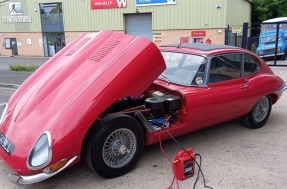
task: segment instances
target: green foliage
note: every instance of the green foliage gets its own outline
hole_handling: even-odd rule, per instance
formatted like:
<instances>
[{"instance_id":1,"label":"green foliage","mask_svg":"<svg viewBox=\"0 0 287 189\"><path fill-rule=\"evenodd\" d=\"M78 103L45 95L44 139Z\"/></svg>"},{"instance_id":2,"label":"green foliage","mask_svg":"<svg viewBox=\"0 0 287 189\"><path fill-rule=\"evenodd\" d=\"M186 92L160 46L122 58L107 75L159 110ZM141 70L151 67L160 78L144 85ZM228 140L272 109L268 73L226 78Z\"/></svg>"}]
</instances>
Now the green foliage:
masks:
<instances>
[{"instance_id":1,"label":"green foliage","mask_svg":"<svg viewBox=\"0 0 287 189\"><path fill-rule=\"evenodd\" d=\"M287 15L287 4L286 0L253 0L252 9L252 22L260 22L269 19L279 17L286 17Z\"/></svg>"},{"instance_id":2,"label":"green foliage","mask_svg":"<svg viewBox=\"0 0 287 189\"><path fill-rule=\"evenodd\" d=\"M257 45L256 44L252 44L251 46L251 50L253 53L257 53L256 52Z\"/></svg>"},{"instance_id":3,"label":"green foliage","mask_svg":"<svg viewBox=\"0 0 287 189\"><path fill-rule=\"evenodd\" d=\"M12 64L14 65L9 65L9 70L12 71L21 71L32 72L36 71L39 67L40 66L34 65L28 65L16 64Z\"/></svg>"}]
</instances>

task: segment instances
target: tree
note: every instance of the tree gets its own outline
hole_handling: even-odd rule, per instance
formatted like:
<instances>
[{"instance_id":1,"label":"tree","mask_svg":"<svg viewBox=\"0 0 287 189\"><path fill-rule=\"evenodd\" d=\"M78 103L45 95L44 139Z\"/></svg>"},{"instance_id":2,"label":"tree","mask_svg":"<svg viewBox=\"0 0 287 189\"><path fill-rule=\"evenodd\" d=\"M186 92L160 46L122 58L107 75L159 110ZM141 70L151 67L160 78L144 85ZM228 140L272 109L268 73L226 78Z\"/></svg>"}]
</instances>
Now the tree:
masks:
<instances>
[{"instance_id":1,"label":"tree","mask_svg":"<svg viewBox=\"0 0 287 189\"><path fill-rule=\"evenodd\" d=\"M287 5L286 0L253 0L252 7L252 22L260 22L269 19L279 17L287 17Z\"/></svg>"}]
</instances>

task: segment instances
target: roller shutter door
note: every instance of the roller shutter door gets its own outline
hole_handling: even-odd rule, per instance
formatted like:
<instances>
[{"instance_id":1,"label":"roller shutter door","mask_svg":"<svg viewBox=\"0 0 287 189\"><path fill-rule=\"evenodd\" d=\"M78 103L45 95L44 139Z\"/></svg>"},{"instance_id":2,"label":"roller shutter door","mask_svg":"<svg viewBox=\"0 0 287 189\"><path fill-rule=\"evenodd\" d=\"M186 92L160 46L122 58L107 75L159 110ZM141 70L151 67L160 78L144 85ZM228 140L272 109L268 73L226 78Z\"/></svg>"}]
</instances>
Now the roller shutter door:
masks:
<instances>
[{"instance_id":1,"label":"roller shutter door","mask_svg":"<svg viewBox=\"0 0 287 189\"><path fill-rule=\"evenodd\" d=\"M146 37L150 40L152 41L153 40L152 31L152 14L150 13L147 13L143 14L126 14L125 17L125 33L128 34L136 36L142 36Z\"/></svg>"}]
</instances>

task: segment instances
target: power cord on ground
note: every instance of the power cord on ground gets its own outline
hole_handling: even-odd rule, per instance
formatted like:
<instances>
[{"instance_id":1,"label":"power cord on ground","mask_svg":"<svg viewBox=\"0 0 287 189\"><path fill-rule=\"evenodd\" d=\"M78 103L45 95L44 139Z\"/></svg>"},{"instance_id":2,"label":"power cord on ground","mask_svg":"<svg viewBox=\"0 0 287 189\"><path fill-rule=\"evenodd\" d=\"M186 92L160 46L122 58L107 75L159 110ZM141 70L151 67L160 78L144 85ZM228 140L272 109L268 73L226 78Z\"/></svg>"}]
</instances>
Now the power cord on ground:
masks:
<instances>
[{"instance_id":1,"label":"power cord on ground","mask_svg":"<svg viewBox=\"0 0 287 189\"><path fill-rule=\"evenodd\" d=\"M198 171L196 179L193 186L193 189L195 189L195 188L197 184L199 179L199 175L201 174L203 179L204 186L205 188L214 189L211 187L206 185L206 182L202 169L201 170L202 159L201 155L197 153L197 154L194 155L199 157L199 163L191 156L183 146L182 144L178 142L164 126L169 120L171 116L169 116L166 120L164 124L161 124L161 130L164 130L176 143L182 150L188 154L188 155L196 164L199 170ZM167 155L164 151L162 147L161 137L161 133L159 133L159 140L160 148L162 152L164 155L172 165L172 169L174 177L172 182L168 189L171 189L174 183L174 180L176 180L177 186L178 189L180 188L179 185L178 181L175 175L174 164L174 163Z\"/></svg>"}]
</instances>

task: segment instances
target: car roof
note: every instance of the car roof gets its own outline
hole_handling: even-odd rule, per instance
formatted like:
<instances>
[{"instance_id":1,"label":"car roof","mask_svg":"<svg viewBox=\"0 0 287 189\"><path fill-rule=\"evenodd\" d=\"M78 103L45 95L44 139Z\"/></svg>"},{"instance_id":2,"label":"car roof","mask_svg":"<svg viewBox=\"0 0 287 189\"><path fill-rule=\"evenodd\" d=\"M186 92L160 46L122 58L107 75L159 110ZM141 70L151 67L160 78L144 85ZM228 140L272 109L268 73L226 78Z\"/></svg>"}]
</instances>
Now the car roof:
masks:
<instances>
[{"instance_id":1,"label":"car roof","mask_svg":"<svg viewBox=\"0 0 287 189\"><path fill-rule=\"evenodd\" d=\"M215 44L197 43L183 43L179 44L160 45L160 50L165 51L170 51L188 53L198 54L208 56L210 56L223 53L242 52L247 52L243 49L238 47L226 45L219 44Z\"/></svg>"},{"instance_id":2,"label":"car roof","mask_svg":"<svg viewBox=\"0 0 287 189\"><path fill-rule=\"evenodd\" d=\"M159 47L170 47L185 48L198 50L203 51L208 51L224 49L241 49L241 48L233 46L218 44L214 44L198 43L182 43L178 44L172 44L162 45Z\"/></svg>"},{"instance_id":3,"label":"car roof","mask_svg":"<svg viewBox=\"0 0 287 189\"><path fill-rule=\"evenodd\" d=\"M287 17L277 17L279 18L275 18L263 21L262 23L266 23L279 22L287 22Z\"/></svg>"}]
</instances>

